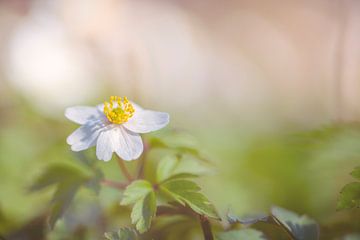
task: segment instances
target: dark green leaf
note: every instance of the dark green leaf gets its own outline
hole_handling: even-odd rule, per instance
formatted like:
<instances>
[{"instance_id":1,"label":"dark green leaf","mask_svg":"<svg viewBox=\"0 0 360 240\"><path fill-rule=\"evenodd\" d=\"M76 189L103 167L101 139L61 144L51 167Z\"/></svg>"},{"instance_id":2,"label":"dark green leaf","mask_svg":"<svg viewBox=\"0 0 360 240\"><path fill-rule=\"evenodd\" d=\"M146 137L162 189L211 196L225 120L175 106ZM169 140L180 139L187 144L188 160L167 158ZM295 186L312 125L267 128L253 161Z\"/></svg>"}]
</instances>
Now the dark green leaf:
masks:
<instances>
[{"instance_id":1,"label":"dark green leaf","mask_svg":"<svg viewBox=\"0 0 360 240\"><path fill-rule=\"evenodd\" d=\"M352 176L357 179L360 180L360 167L356 167L351 173Z\"/></svg>"},{"instance_id":2,"label":"dark green leaf","mask_svg":"<svg viewBox=\"0 0 360 240\"><path fill-rule=\"evenodd\" d=\"M30 191L35 191L40 190L52 185L57 184L60 182L77 182L81 181L82 182L88 179L90 179L90 175L89 175L85 172L80 170L80 169L70 165L62 164L54 164L46 169L42 174L41 176L37 178L30 188Z\"/></svg>"},{"instance_id":3,"label":"dark green leaf","mask_svg":"<svg viewBox=\"0 0 360 240\"><path fill-rule=\"evenodd\" d=\"M265 240L265 238L262 232L252 229L243 229L239 230L234 230L226 232L223 232L216 235L218 240Z\"/></svg>"},{"instance_id":4,"label":"dark green leaf","mask_svg":"<svg viewBox=\"0 0 360 240\"><path fill-rule=\"evenodd\" d=\"M197 184L191 181L183 179L171 179L167 181L160 185L160 189L166 194L173 198L176 201L183 205L187 204L191 209L200 214L205 215L212 218L219 219L219 217L214 207L209 201L203 194L199 192L200 188Z\"/></svg>"},{"instance_id":5,"label":"dark green leaf","mask_svg":"<svg viewBox=\"0 0 360 240\"><path fill-rule=\"evenodd\" d=\"M300 216L292 212L282 208L278 207L273 207L271 211L273 217L276 222L282 227L283 227L294 236L296 240L319 240L319 227L317 223L313 220L304 215Z\"/></svg>"},{"instance_id":6,"label":"dark green leaf","mask_svg":"<svg viewBox=\"0 0 360 240\"><path fill-rule=\"evenodd\" d=\"M340 196L337 205L337 209L339 210L352 208L356 207L359 208L360 206L360 182L352 182L354 183L350 183L344 186L340 193Z\"/></svg>"},{"instance_id":7,"label":"dark green leaf","mask_svg":"<svg viewBox=\"0 0 360 240\"><path fill-rule=\"evenodd\" d=\"M108 232L104 234L106 238L106 239L111 240L134 240L138 239L138 238L137 234L135 230L130 228L121 228L120 230L112 232Z\"/></svg>"},{"instance_id":8,"label":"dark green leaf","mask_svg":"<svg viewBox=\"0 0 360 240\"><path fill-rule=\"evenodd\" d=\"M61 164L57 164L50 167L40 176L30 188L30 191L37 191L43 189L52 185L56 185L57 187L52 199L51 204L51 209L49 217L49 224L51 228L53 228L57 220L62 217L64 213L68 208L71 202L74 198L76 193L82 185L83 185L89 180L91 176L77 168L73 166Z\"/></svg>"},{"instance_id":9,"label":"dark green leaf","mask_svg":"<svg viewBox=\"0 0 360 240\"><path fill-rule=\"evenodd\" d=\"M121 204L124 205L134 204L131 214L132 223L136 225L136 229L141 233L147 231L150 227L152 219L155 215L156 211L156 198L155 193L152 186L148 181L142 180L135 181L126 188Z\"/></svg>"}]
</instances>

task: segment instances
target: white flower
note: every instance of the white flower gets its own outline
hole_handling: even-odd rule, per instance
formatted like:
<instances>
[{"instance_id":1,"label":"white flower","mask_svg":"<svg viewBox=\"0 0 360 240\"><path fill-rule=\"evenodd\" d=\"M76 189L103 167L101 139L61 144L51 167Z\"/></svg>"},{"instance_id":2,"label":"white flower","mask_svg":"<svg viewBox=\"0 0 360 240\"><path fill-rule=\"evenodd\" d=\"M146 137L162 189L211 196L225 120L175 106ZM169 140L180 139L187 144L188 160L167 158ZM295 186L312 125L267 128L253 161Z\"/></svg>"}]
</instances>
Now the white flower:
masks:
<instances>
[{"instance_id":1,"label":"white flower","mask_svg":"<svg viewBox=\"0 0 360 240\"><path fill-rule=\"evenodd\" d=\"M81 151L96 145L96 155L99 160L109 161L112 157L114 151L118 156L124 160L129 161L139 158L143 151L143 143L139 133L146 133L158 130L166 126L169 121L169 115L166 113L142 109L140 106L128 101L126 97L123 98L112 96L110 102L106 102L95 107L81 106L70 107L65 110L65 115L69 120L82 125L67 138L67 142L73 151Z\"/></svg>"}]
</instances>

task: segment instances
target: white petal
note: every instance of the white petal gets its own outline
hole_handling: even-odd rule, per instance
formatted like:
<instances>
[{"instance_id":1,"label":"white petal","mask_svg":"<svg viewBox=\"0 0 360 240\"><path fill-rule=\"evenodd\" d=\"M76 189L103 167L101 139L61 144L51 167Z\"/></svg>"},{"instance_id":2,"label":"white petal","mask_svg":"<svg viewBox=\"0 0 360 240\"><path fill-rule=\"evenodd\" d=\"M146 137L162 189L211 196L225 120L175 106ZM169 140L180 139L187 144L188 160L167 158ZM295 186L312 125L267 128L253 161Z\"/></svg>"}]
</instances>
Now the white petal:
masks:
<instances>
[{"instance_id":1,"label":"white petal","mask_svg":"<svg viewBox=\"0 0 360 240\"><path fill-rule=\"evenodd\" d=\"M149 132L158 130L166 126L169 122L169 115L168 113L152 111L148 110L144 110L137 113L135 113L133 117L129 119L129 121L123 124L124 127L133 132L140 133L147 133Z\"/></svg>"},{"instance_id":2,"label":"white petal","mask_svg":"<svg viewBox=\"0 0 360 240\"><path fill-rule=\"evenodd\" d=\"M119 137L119 146L115 151L119 157L123 159L123 160L130 161L139 158L141 154L143 151L143 143L141 138L139 134L129 131L121 126L116 129Z\"/></svg>"},{"instance_id":3,"label":"white petal","mask_svg":"<svg viewBox=\"0 0 360 240\"><path fill-rule=\"evenodd\" d=\"M74 151L81 151L95 145L97 137L104 127L103 124L95 123L96 122L93 123L84 125L80 127L71 134L67 139L67 143L71 145L71 149Z\"/></svg>"},{"instance_id":4,"label":"white petal","mask_svg":"<svg viewBox=\"0 0 360 240\"><path fill-rule=\"evenodd\" d=\"M65 110L65 116L70 120L76 123L80 124L84 124L91 120L94 120L98 118L100 113L99 112L96 107L78 106L74 106L76 107L70 107Z\"/></svg>"},{"instance_id":5,"label":"white petal","mask_svg":"<svg viewBox=\"0 0 360 240\"><path fill-rule=\"evenodd\" d=\"M113 151L113 143L114 139L113 133L113 129L109 129L111 130L106 130L100 133L100 134L97 140L96 151L97 158L100 160L108 161L111 160Z\"/></svg>"}]
</instances>

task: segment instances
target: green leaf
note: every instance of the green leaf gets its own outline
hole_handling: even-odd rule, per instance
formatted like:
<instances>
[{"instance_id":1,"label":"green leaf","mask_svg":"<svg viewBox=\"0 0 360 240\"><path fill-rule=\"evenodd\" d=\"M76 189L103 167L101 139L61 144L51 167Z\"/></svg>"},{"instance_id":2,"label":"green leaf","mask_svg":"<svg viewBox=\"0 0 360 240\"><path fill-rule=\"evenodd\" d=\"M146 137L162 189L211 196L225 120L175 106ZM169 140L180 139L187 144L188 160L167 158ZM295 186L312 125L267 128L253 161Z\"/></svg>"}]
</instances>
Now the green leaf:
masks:
<instances>
[{"instance_id":1,"label":"green leaf","mask_svg":"<svg viewBox=\"0 0 360 240\"><path fill-rule=\"evenodd\" d=\"M223 232L216 235L218 240L265 240L265 238L262 232L252 229L243 229L239 230L234 230L226 232Z\"/></svg>"},{"instance_id":2,"label":"green leaf","mask_svg":"<svg viewBox=\"0 0 360 240\"><path fill-rule=\"evenodd\" d=\"M156 211L156 198L155 193L152 186L148 181L142 180L137 180L130 184L125 190L123 200L122 198L121 204L124 205L134 204L131 214L132 223L136 225L136 229L141 233L147 231L150 227L152 219L155 215Z\"/></svg>"},{"instance_id":3,"label":"green leaf","mask_svg":"<svg viewBox=\"0 0 360 240\"><path fill-rule=\"evenodd\" d=\"M360 182L352 182L354 183L350 183L344 186L340 193L340 196L337 205L337 209L339 210L352 208L356 207L359 208L360 206Z\"/></svg>"},{"instance_id":4,"label":"green leaf","mask_svg":"<svg viewBox=\"0 0 360 240\"><path fill-rule=\"evenodd\" d=\"M152 184L149 182L145 180L137 180L128 185L124 192L123 198L121 202L121 205L127 205L132 204L136 202L150 192L153 191Z\"/></svg>"},{"instance_id":5,"label":"green leaf","mask_svg":"<svg viewBox=\"0 0 360 240\"><path fill-rule=\"evenodd\" d=\"M179 163L179 161L180 161L178 157L173 155L171 155L163 158L159 163L157 169L156 176L157 182L161 182L167 179L171 176L173 175L174 171Z\"/></svg>"},{"instance_id":6,"label":"green leaf","mask_svg":"<svg viewBox=\"0 0 360 240\"><path fill-rule=\"evenodd\" d=\"M282 208L278 207L274 207L270 210L274 219L280 226L284 227L288 231L294 236L296 240L319 240L319 226L315 221L304 215L300 216L292 212Z\"/></svg>"},{"instance_id":7,"label":"green leaf","mask_svg":"<svg viewBox=\"0 0 360 240\"><path fill-rule=\"evenodd\" d=\"M352 176L358 180L360 180L360 166L358 167L356 167L351 173Z\"/></svg>"},{"instance_id":8,"label":"green leaf","mask_svg":"<svg viewBox=\"0 0 360 240\"><path fill-rule=\"evenodd\" d=\"M111 232L107 232L103 235L109 240L137 240L138 238L137 234L135 230L131 228L122 228L117 231Z\"/></svg>"},{"instance_id":9,"label":"green leaf","mask_svg":"<svg viewBox=\"0 0 360 240\"><path fill-rule=\"evenodd\" d=\"M57 187L52 199L51 204L51 209L48 221L51 228L54 227L58 219L62 217L64 213L68 208L75 196L80 187L86 183L91 177L90 175L83 171L73 166L62 164L57 164L49 167L34 183L30 188L30 191L36 191L41 190L52 185L56 185Z\"/></svg>"},{"instance_id":10,"label":"green leaf","mask_svg":"<svg viewBox=\"0 0 360 240\"><path fill-rule=\"evenodd\" d=\"M219 217L214 207L204 195L199 192L201 190L199 186L195 183L191 181L183 179L170 179L160 185L160 189L166 194L173 198L176 201L183 205L187 204L189 207L199 214L205 215L212 218L219 219Z\"/></svg>"},{"instance_id":11,"label":"green leaf","mask_svg":"<svg viewBox=\"0 0 360 240\"><path fill-rule=\"evenodd\" d=\"M154 191L150 192L144 197L137 201L133 207L131 214L132 223L136 225L136 229L141 233L146 232L150 227L152 219L155 215L156 211L156 197Z\"/></svg>"}]
</instances>

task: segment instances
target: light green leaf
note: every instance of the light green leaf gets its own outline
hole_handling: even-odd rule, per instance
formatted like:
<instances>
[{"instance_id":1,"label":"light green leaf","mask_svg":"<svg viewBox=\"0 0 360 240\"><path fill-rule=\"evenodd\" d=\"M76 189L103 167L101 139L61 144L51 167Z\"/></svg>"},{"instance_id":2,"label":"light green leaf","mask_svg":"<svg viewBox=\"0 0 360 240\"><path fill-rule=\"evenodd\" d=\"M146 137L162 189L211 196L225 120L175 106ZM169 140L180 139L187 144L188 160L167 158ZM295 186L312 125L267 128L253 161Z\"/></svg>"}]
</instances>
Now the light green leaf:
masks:
<instances>
[{"instance_id":1,"label":"light green leaf","mask_svg":"<svg viewBox=\"0 0 360 240\"><path fill-rule=\"evenodd\" d=\"M133 224L136 224L136 229L141 233L146 232L150 227L152 219L155 215L156 211L156 197L154 191L147 193L146 196L137 201L134 206L131 213L131 219Z\"/></svg>"},{"instance_id":2,"label":"light green leaf","mask_svg":"<svg viewBox=\"0 0 360 240\"><path fill-rule=\"evenodd\" d=\"M218 240L265 240L265 238L262 232L252 229L244 229L240 230L234 230L226 232L223 232L216 235Z\"/></svg>"},{"instance_id":3,"label":"light green leaf","mask_svg":"<svg viewBox=\"0 0 360 240\"><path fill-rule=\"evenodd\" d=\"M191 181L183 179L171 179L167 181L160 185L160 189L166 194L173 198L176 201L183 205L187 204L191 209L200 214L205 215L209 217L219 219L219 217L214 207L209 201L203 194L199 192L201 190L199 186L195 183Z\"/></svg>"},{"instance_id":4,"label":"light green leaf","mask_svg":"<svg viewBox=\"0 0 360 240\"><path fill-rule=\"evenodd\" d=\"M160 182L167 179L171 176L172 176L174 171L179 163L179 159L178 157L174 155L170 155L163 158L159 163L157 169L156 176L157 182Z\"/></svg>"},{"instance_id":5,"label":"light green leaf","mask_svg":"<svg viewBox=\"0 0 360 240\"><path fill-rule=\"evenodd\" d=\"M127 205L135 203L137 201L145 196L145 195L153 190L151 183L145 180L138 180L133 182L126 188L126 189L124 192L123 198L121 202L121 205Z\"/></svg>"},{"instance_id":6,"label":"light green leaf","mask_svg":"<svg viewBox=\"0 0 360 240\"><path fill-rule=\"evenodd\" d=\"M351 173L352 176L358 180L360 180L360 167L356 167Z\"/></svg>"},{"instance_id":7,"label":"light green leaf","mask_svg":"<svg viewBox=\"0 0 360 240\"><path fill-rule=\"evenodd\" d=\"M319 240L319 226L315 221L304 215L300 216L292 212L282 208L278 207L272 207L271 212L272 216L277 223L281 226L285 228L298 240Z\"/></svg>"},{"instance_id":8,"label":"light green leaf","mask_svg":"<svg viewBox=\"0 0 360 240\"><path fill-rule=\"evenodd\" d=\"M193 157L182 155L166 155L159 163L157 169L157 182L161 182L171 178L193 178L205 173L209 172L209 170L202 162L196 161Z\"/></svg>"},{"instance_id":9,"label":"light green leaf","mask_svg":"<svg viewBox=\"0 0 360 240\"><path fill-rule=\"evenodd\" d=\"M354 183L350 183L344 186L340 193L340 196L337 205L337 209L339 210L352 208L356 207L359 208L360 206L360 182L352 182Z\"/></svg>"},{"instance_id":10,"label":"light green leaf","mask_svg":"<svg viewBox=\"0 0 360 240\"><path fill-rule=\"evenodd\" d=\"M117 231L111 232L107 232L103 235L109 240L137 240L138 238L137 234L135 230L130 228L122 228Z\"/></svg>"},{"instance_id":11,"label":"light green leaf","mask_svg":"<svg viewBox=\"0 0 360 240\"><path fill-rule=\"evenodd\" d=\"M156 198L155 193L152 186L150 182L143 180L137 180L130 184L126 189L124 193L124 197L121 202L122 205L134 204L131 214L132 223L136 225L136 229L141 233L142 233L148 230L151 224L152 219L155 215L156 211Z\"/></svg>"}]
</instances>

